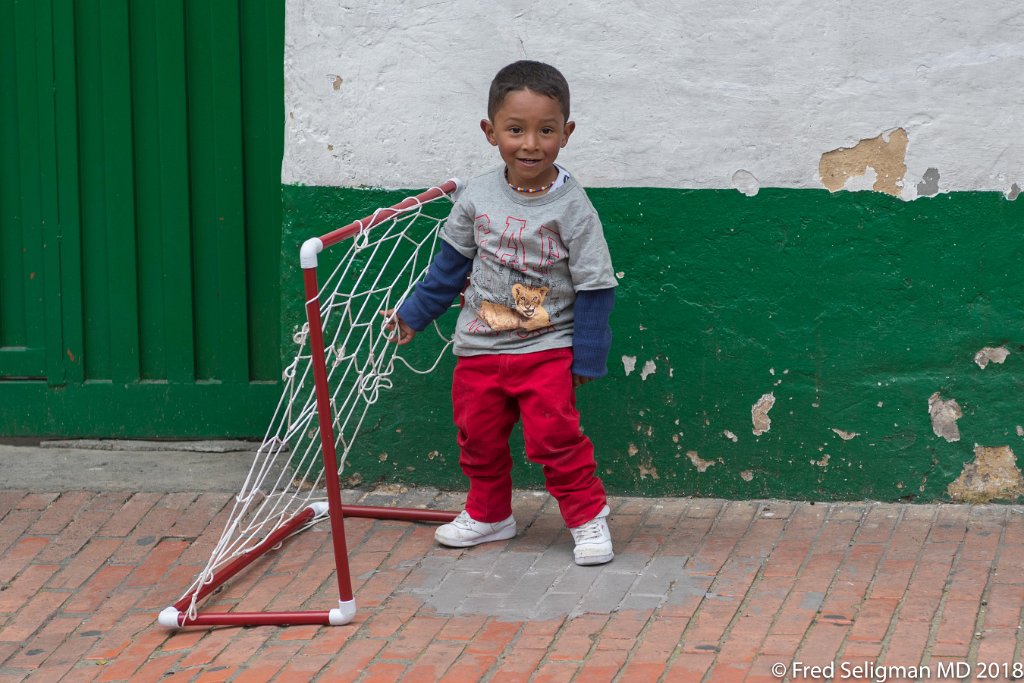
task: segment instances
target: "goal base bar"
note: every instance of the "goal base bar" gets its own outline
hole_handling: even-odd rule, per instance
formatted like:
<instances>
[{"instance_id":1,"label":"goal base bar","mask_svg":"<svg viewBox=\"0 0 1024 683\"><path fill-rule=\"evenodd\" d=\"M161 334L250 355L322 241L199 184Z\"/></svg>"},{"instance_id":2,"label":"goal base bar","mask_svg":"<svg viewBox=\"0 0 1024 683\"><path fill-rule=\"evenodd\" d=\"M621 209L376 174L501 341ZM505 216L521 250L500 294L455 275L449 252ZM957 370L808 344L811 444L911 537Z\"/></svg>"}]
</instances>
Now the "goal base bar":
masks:
<instances>
[{"instance_id":1,"label":"goal base bar","mask_svg":"<svg viewBox=\"0 0 1024 683\"><path fill-rule=\"evenodd\" d=\"M221 625L238 626L277 625L344 625L351 622L355 613L355 599L339 599L339 608L326 611L201 613L189 619L186 610L194 594L190 593L162 611L158 617L158 623L166 628L175 629L185 626ZM197 591L196 601L202 600L250 564L316 518L329 514L329 504L319 501L309 506L282 525L257 546L221 570L213 581ZM342 518L360 518L420 522L446 523L454 520L458 513L450 511L380 506L338 505ZM351 596L351 586L349 582L347 594Z\"/></svg>"},{"instance_id":2,"label":"goal base bar","mask_svg":"<svg viewBox=\"0 0 1024 683\"><path fill-rule=\"evenodd\" d=\"M215 612L198 614L193 618L173 607L165 608L160 614L158 621L165 628L174 629L190 626L248 626L271 625L282 626L303 625L335 626L348 624L353 620L355 613L354 600L347 603L339 602L339 608L326 611L270 612L241 612L219 613Z\"/></svg>"},{"instance_id":3,"label":"goal base bar","mask_svg":"<svg viewBox=\"0 0 1024 683\"><path fill-rule=\"evenodd\" d=\"M390 520L449 523L454 520L458 513L450 511L432 510L417 508L397 508L381 506L364 506L342 505L342 513L345 518L366 518Z\"/></svg>"}]
</instances>

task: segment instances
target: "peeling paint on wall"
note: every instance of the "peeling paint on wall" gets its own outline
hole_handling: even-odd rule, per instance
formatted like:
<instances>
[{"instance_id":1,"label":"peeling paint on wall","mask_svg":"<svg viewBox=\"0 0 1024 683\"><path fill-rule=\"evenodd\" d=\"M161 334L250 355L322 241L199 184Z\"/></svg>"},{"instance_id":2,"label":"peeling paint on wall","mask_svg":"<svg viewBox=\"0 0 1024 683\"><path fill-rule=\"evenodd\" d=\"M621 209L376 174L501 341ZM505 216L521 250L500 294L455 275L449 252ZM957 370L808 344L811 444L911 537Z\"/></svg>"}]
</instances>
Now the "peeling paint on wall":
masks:
<instances>
[{"instance_id":1,"label":"peeling paint on wall","mask_svg":"<svg viewBox=\"0 0 1024 683\"><path fill-rule=\"evenodd\" d=\"M922 181L917 184L917 192L918 196L935 196L939 191L938 183L940 176L938 169L931 167L926 170L923 176Z\"/></svg>"},{"instance_id":2,"label":"peeling paint on wall","mask_svg":"<svg viewBox=\"0 0 1024 683\"><path fill-rule=\"evenodd\" d=\"M740 476L743 481L749 482L753 480L754 476L752 470L745 470L740 472Z\"/></svg>"},{"instance_id":3,"label":"peeling paint on wall","mask_svg":"<svg viewBox=\"0 0 1024 683\"><path fill-rule=\"evenodd\" d=\"M903 128L899 128L874 138L863 140L852 148L840 148L822 154L819 164L819 174L823 185L833 193L844 188L849 180L863 176L871 169L875 172L876 179L872 185L872 190L896 196L900 195L907 167L905 161L906 152L909 140L907 133Z\"/></svg>"},{"instance_id":4,"label":"peeling paint on wall","mask_svg":"<svg viewBox=\"0 0 1024 683\"><path fill-rule=\"evenodd\" d=\"M715 461L711 460L705 460L700 457L697 451L688 451L686 455L699 472L703 473L711 466L715 464Z\"/></svg>"},{"instance_id":5,"label":"peeling paint on wall","mask_svg":"<svg viewBox=\"0 0 1024 683\"><path fill-rule=\"evenodd\" d=\"M829 463L830 459L830 455L827 453L823 453L822 457L818 460L811 460L810 464L823 468L827 467Z\"/></svg>"},{"instance_id":6,"label":"peeling paint on wall","mask_svg":"<svg viewBox=\"0 0 1024 683\"><path fill-rule=\"evenodd\" d=\"M771 427L771 420L768 413L774 405L776 400L773 393L765 393L752 407L753 435L760 435L769 431Z\"/></svg>"},{"instance_id":7,"label":"peeling paint on wall","mask_svg":"<svg viewBox=\"0 0 1024 683\"><path fill-rule=\"evenodd\" d=\"M1005 195L1009 201L1013 201L1017 199L1021 192L1021 188L1017 183L1013 183L1009 191Z\"/></svg>"},{"instance_id":8,"label":"peeling paint on wall","mask_svg":"<svg viewBox=\"0 0 1024 683\"><path fill-rule=\"evenodd\" d=\"M641 480L645 479L649 477L654 480L658 480L659 476L657 470L649 460L648 462L639 464L638 467Z\"/></svg>"},{"instance_id":9,"label":"peeling paint on wall","mask_svg":"<svg viewBox=\"0 0 1024 683\"><path fill-rule=\"evenodd\" d=\"M963 416L961 408L954 399L945 400L941 398L940 392L936 392L928 398L928 410L934 433L950 442L960 441L960 434L956 421Z\"/></svg>"},{"instance_id":10,"label":"peeling paint on wall","mask_svg":"<svg viewBox=\"0 0 1024 683\"><path fill-rule=\"evenodd\" d=\"M831 432L832 431L839 436L842 440L847 441L851 440L860 434L856 432L850 432L846 431L836 428L831 428Z\"/></svg>"},{"instance_id":11,"label":"peeling paint on wall","mask_svg":"<svg viewBox=\"0 0 1024 683\"><path fill-rule=\"evenodd\" d=\"M983 369L991 362L998 364L1002 364L1009 355L1009 351L1003 347L984 347L974 355L974 361L979 367Z\"/></svg>"},{"instance_id":12,"label":"peeling paint on wall","mask_svg":"<svg viewBox=\"0 0 1024 683\"><path fill-rule=\"evenodd\" d=\"M628 376L632 373L635 368L637 360L636 356L623 356L621 358L626 376Z\"/></svg>"},{"instance_id":13,"label":"peeling paint on wall","mask_svg":"<svg viewBox=\"0 0 1024 683\"><path fill-rule=\"evenodd\" d=\"M645 381L648 377L656 372L656 365L653 360L649 360L645 362L645 363L640 375L642 380Z\"/></svg>"},{"instance_id":14,"label":"peeling paint on wall","mask_svg":"<svg viewBox=\"0 0 1024 683\"><path fill-rule=\"evenodd\" d=\"M738 442L738 436L734 433L729 430L723 430L723 436L728 439L734 443Z\"/></svg>"},{"instance_id":15,"label":"peeling paint on wall","mask_svg":"<svg viewBox=\"0 0 1024 683\"><path fill-rule=\"evenodd\" d=\"M1012 500L1024 494L1024 478L1017 466L1015 454L1008 446L990 447L974 445L975 461L965 464L959 477L947 487L947 492L955 502L983 503L995 500Z\"/></svg>"},{"instance_id":16,"label":"peeling paint on wall","mask_svg":"<svg viewBox=\"0 0 1024 683\"><path fill-rule=\"evenodd\" d=\"M751 197L757 195L760 189L760 182L753 174L746 170L740 169L733 174L732 179L732 183L733 187L746 196Z\"/></svg>"}]
</instances>

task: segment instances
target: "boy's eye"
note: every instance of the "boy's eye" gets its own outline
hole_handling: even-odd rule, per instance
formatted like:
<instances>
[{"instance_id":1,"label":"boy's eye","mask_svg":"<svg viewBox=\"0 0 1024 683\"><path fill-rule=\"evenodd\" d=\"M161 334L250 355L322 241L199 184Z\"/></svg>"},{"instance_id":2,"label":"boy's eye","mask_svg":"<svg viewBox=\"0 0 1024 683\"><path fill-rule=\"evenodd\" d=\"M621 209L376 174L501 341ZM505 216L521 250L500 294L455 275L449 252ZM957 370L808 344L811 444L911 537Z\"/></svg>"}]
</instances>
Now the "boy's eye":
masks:
<instances>
[{"instance_id":1,"label":"boy's eye","mask_svg":"<svg viewBox=\"0 0 1024 683\"><path fill-rule=\"evenodd\" d=\"M513 126L508 129L508 131L512 134L518 134L522 132L522 129L518 127Z\"/></svg>"},{"instance_id":2,"label":"boy's eye","mask_svg":"<svg viewBox=\"0 0 1024 683\"><path fill-rule=\"evenodd\" d=\"M549 127L546 127L541 129L541 133L545 135L549 135L554 133L554 129Z\"/></svg>"}]
</instances>

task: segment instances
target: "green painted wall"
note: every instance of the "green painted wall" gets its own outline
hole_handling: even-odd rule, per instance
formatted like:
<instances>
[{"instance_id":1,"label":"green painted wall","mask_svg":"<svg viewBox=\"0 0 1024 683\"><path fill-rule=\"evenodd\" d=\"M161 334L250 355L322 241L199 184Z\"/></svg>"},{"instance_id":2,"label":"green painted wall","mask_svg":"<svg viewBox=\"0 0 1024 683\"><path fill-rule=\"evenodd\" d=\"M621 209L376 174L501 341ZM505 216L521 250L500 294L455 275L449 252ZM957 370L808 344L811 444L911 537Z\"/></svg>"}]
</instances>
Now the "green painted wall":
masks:
<instances>
[{"instance_id":1,"label":"green painted wall","mask_svg":"<svg viewBox=\"0 0 1024 683\"><path fill-rule=\"evenodd\" d=\"M614 314L610 375L578 391L584 427L597 445L600 469L610 491L623 494L929 501L946 499L946 488L973 459L975 444L1021 450L1017 426L1024 424L1024 346L1022 278L1024 202L1010 202L998 193L951 193L907 203L883 194L769 189L749 198L737 192L648 189L596 189L589 192L602 217L617 270L623 273ZM398 376L399 388L374 409L357 455L353 455L345 474L364 482L389 481L461 487L448 393L452 363L450 358L432 377ZM288 337L302 315L297 252L302 241L403 198L411 192L285 186L284 193L283 352L287 360L294 346ZM960 441L949 442L934 433L927 402L937 392L961 405ZM766 393L774 393L770 432L753 435L751 407ZM517 441L516 483L524 487L541 487L540 469L526 463ZM980 368L972 359L982 347L1002 347L1011 353L1004 363ZM635 369L627 375L621 357L636 357ZM846 440L832 429L858 435Z\"/></svg>"}]
</instances>

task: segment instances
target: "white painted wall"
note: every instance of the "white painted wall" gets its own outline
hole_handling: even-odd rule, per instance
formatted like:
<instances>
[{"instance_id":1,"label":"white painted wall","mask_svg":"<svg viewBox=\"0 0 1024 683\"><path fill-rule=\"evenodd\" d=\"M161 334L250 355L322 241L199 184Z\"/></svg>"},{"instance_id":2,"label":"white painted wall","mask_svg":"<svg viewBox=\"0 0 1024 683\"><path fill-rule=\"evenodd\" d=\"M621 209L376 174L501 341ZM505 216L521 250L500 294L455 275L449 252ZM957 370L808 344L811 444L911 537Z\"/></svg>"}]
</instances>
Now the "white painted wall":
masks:
<instances>
[{"instance_id":1,"label":"white painted wall","mask_svg":"<svg viewBox=\"0 0 1024 683\"><path fill-rule=\"evenodd\" d=\"M909 136L902 196L911 200L929 167L939 170L938 191L995 190L1011 193L1012 185L1024 186L1024 5L1004 0L906 0L900 4L873 0L735 0L727 4L688 0L499 1L288 0L286 36L286 143L282 182L292 184L417 188L454 176L470 177L499 161L477 126L486 113L486 88L497 69L521 57L550 62L563 71L571 85L577 131L561 158L587 186L707 188L822 187L818 166L822 154L901 127Z\"/></svg>"}]
</instances>

